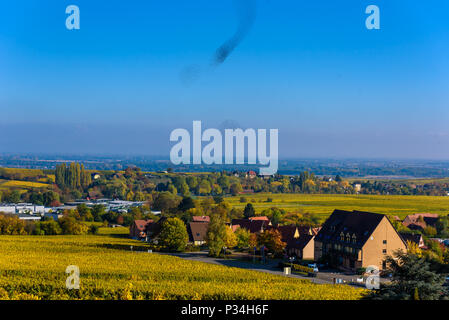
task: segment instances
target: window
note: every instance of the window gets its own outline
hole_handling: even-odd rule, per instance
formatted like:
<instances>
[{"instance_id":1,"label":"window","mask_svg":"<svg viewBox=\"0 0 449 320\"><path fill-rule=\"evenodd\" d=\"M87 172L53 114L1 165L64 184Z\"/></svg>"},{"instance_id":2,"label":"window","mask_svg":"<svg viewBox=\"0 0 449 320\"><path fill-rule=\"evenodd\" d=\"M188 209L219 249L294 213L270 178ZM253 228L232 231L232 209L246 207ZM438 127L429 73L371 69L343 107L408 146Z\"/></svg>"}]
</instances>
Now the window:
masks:
<instances>
[{"instance_id":1,"label":"window","mask_svg":"<svg viewBox=\"0 0 449 320\"><path fill-rule=\"evenodd\" d=\"M387 240L383 240L383 244L387 244Z\"/></svg>"},{"instance_id":2,"label":"window","mask_svg":"<svg viewBox=\"0 0 449 320\"><path fill-rule=\"evenodd\" d=\"M386 251L388 250L384 249L382 250L383 254L386 254L388 252Z\"/></svg>"},{"instance_id":3,"label":"window","mask_svg":"<svg viewBox=\"0 0 449 320\"><path fill-rule=\"evenodd\" d=\"M342 231L340 235L340 240L343 241L344 241L344 235Z\"/></svg>"},{"instance_id":4,"label":"window","mask_svg":"<svg viewBox=\"0 0 449 320\"><path fill-rule=\"evenodd\" d=\"M356 241L356 236L354 233L352 237L352 241L355 245Z\"/></svg>"}]
</instances>

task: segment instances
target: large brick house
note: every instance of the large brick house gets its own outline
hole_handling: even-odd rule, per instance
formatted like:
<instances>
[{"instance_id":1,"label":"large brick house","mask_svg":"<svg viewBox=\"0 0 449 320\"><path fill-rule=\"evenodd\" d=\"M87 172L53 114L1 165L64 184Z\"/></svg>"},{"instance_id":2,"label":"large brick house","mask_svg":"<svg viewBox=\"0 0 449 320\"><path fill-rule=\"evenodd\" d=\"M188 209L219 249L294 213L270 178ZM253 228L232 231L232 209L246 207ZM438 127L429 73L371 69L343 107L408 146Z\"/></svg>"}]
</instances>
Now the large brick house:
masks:
<instances>
[{"instance_id":1,"label":"large brick house","mask_svg":"<svg viewBox=\"0 0 449 320\"><path fill-rule=\"evenodd\" d=\"M365 268L369 266L376 266L381 270L386 268L385 259L387 255L391 255L400 248L403 251L407 251L406 244L385 215L367 212L335 210L332 214L325 222L315 238L314 251L315 260L322 258L326 259L333 266L348 270L354 271L359 268Z\"/></svg>"}]
</instances>

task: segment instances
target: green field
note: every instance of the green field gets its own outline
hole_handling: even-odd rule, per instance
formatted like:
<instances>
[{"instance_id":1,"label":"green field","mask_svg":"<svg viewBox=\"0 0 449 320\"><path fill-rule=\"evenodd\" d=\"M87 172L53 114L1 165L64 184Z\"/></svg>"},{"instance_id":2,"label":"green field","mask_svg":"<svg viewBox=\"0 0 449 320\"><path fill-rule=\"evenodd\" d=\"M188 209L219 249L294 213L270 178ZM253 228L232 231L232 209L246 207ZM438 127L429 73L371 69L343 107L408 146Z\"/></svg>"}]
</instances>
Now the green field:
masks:
<instances>
[{"instance_id":1,"label":"green field","mask_svg":"<svg viewBox=\"0 0 449 320\"><path fill-rule=\"evenodd\" d=\"M445 215L449 214L449 197L413 196L395 196L373 195L337 195L315 194L248 194L234 197L225 198L225 201L237 208L243 208L247 204L239 202L241 197L245 197L248 202L252 203L258 213L267 208L274 207L282 208L288 212L300 212L317 214L321 217L324 218L331 214L335 209L367 211L386 214L390 216L398 216L403 219L407 214L420 213L436 213L441 215ZM267 198L271 198L273 202L267 202Z\"/></svg>"},{"instance_id":2,"label":"green field","mask_svg":"<svg viewBox=\"0 0 449 320\"><path fill-rule=\"evenodd\" d=\"M179 299L358 299L366 291L343 285L319 285L303 280L253 271L187 260L171 256L147 252L146 244L117 235L90 235L88 236L0 236L0 299ZM70 290L66 288L66 268L70 265L77 265L80 271L80 290ZM116 233L125 230L111 229ZM107 233L108 229L103 229L101 233ZM133 251L129 250L132 244Z\"/></svg>"}]
</instances>

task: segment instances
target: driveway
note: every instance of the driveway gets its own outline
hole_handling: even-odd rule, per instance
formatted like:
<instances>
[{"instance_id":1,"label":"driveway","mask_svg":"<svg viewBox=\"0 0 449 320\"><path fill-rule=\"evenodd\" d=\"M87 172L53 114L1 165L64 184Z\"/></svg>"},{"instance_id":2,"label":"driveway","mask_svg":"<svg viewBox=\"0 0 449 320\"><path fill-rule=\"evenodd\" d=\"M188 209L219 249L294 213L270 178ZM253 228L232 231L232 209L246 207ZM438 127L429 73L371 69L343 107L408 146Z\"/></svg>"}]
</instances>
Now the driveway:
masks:
<instances>
[{"instance_id":1,"label":"driveway","mask_svg":"<svg viewBox=\"0 0 449 320\"><path fill-rule=\"evenodd\" d=\"M279 260L269 261L266 264L254 263L231 258L229 259L208 257L208 251L202 251L198 252L178 253L157 253L160 254L170 255L189 260L215 264L246 269L278 275L285 276L282 270L277 269ZM286 276L310 281L317 284L333 284L333 278L341 278L348 282L352 279L355 281L356 275L351 276L329 272L319 272L315 278L294 274Z\"/></svg>"}]
</instances>

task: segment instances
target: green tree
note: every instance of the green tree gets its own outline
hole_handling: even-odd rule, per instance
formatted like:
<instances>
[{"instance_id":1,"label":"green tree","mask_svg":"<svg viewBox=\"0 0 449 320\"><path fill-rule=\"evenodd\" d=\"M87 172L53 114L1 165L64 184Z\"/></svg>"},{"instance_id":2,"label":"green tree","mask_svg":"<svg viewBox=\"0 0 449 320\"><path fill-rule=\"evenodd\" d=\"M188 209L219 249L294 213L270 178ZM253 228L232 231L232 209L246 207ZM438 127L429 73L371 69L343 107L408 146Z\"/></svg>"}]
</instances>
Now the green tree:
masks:
<instances>
[{"instance_id":1,"label":"green tree","mask_svg":"<svg viewBox=\"0 0 449 320\"><path fill-rule=\"evenodd\" d=\"M241 192L243 191L243 189L240 183L233 183L230 187L230 193L234 196L235 196Z\"/></svg>"},{"instance_id":2,"label":"green tree","mask_svg":"<svg viewBox=\"0 0 449 320\"><path fill-rule=\"evenodd\" d=\"M247 229L243 228L238 228L235 232L235 233L237 240L237 247L241 249L246 248L249 246L249 242L251 234Z\"/></svg>"},{"instance_id":3,"label":"green tree","mask_svg":"<svg viewBox=\"0 0 449 320\"><path fill-rule=\"evenodd\" d=\"M227 213L225 209L221 207L217 207L211 215L209 224L206 236L206 240L209 250L209 255L214 257L218 257L222 251L223 247L225 247L227 238L226 221Z\"/></svg>"},{"instance_id":4,"label":"green tree","mask_svg":"<svg viewBox=\"0 0 449 320\"><path fill-rule=\"evenodd\" d=\"M79 222L73 217L68 216L64 216L64 217L59 218L58 222L62 230L62 233L68 235L83 235L87 234L89 229L88 226L83 223Z\"/></svg>"},{"instance_id":5,"label":"green tree","mask_svg":"<svg viewBox=\"0 0 449 320\"><path fill-rule=\"evenodd\" d=\"M381 284L381 288L367 297L368 299L385 300L412 300L417 297L422 300L438 300L447 297L447 293L443 285L445 281L445 276L431 271L431 267L429 263L425 258L421 258L414 254L405 253L399 250L392 256L386 257L386 262L388 267L387 272L392 273L392 280L391 284Z\"/></svg>"},{"instance_id":6,"label":"green tree","mask_svg":"<svg viewBox=\"0 0 449 320\"><path fill-rule=\"evenodd\" d=\"M184 197L180 203L178 207L179 210L184 212L190 209L196 208L193 200L191 197Z\"/></svg>"},{"instance_id":7,"label":"green tree","mask_svg":"<svg viewBox=\"0 0 449 320\"><path fill-rule=\"evenodd\" d=\"M161 231L159 235L160 244L167 250L172 251L180 252L184 251L188 242L188 236L187 232L186 227L183 221L176 217L174 218L169 218L163 222Z\"/></svg>"},{"instance_id":8,"label":"green tree","mask_svg":"<svg viewBox=\"0 0 449 320\"><path fill-rule=\"evenodd\" d=\"M153 209L163 211L165 212L177 207L179 203L179 197L169 192L164 191L159 193L154 201L153 205Z\"/></svg>"},{"instance_id":9,"label":"green tree","mask_svg":"<svg viewBox=\"0 0 449 320\"><path fill-rule=\"evenodd\" d=\"M52 219L51 220L38 222L36 223L34 233L38 235L58 235L62 234L62 230L60 226L57 222Z\"/></svg>"},{"instance_id":10,"label":"green tree","mask_svg":"<svg viewBox=\"0 0 449 320\"><path fill-rule=\"evenodd\" d=\"M248 219L255 216L255 210L252 204L250 203L248 203L245 208L243 213L244 217L244 218Z\"/></svg>"}]
</instances>

